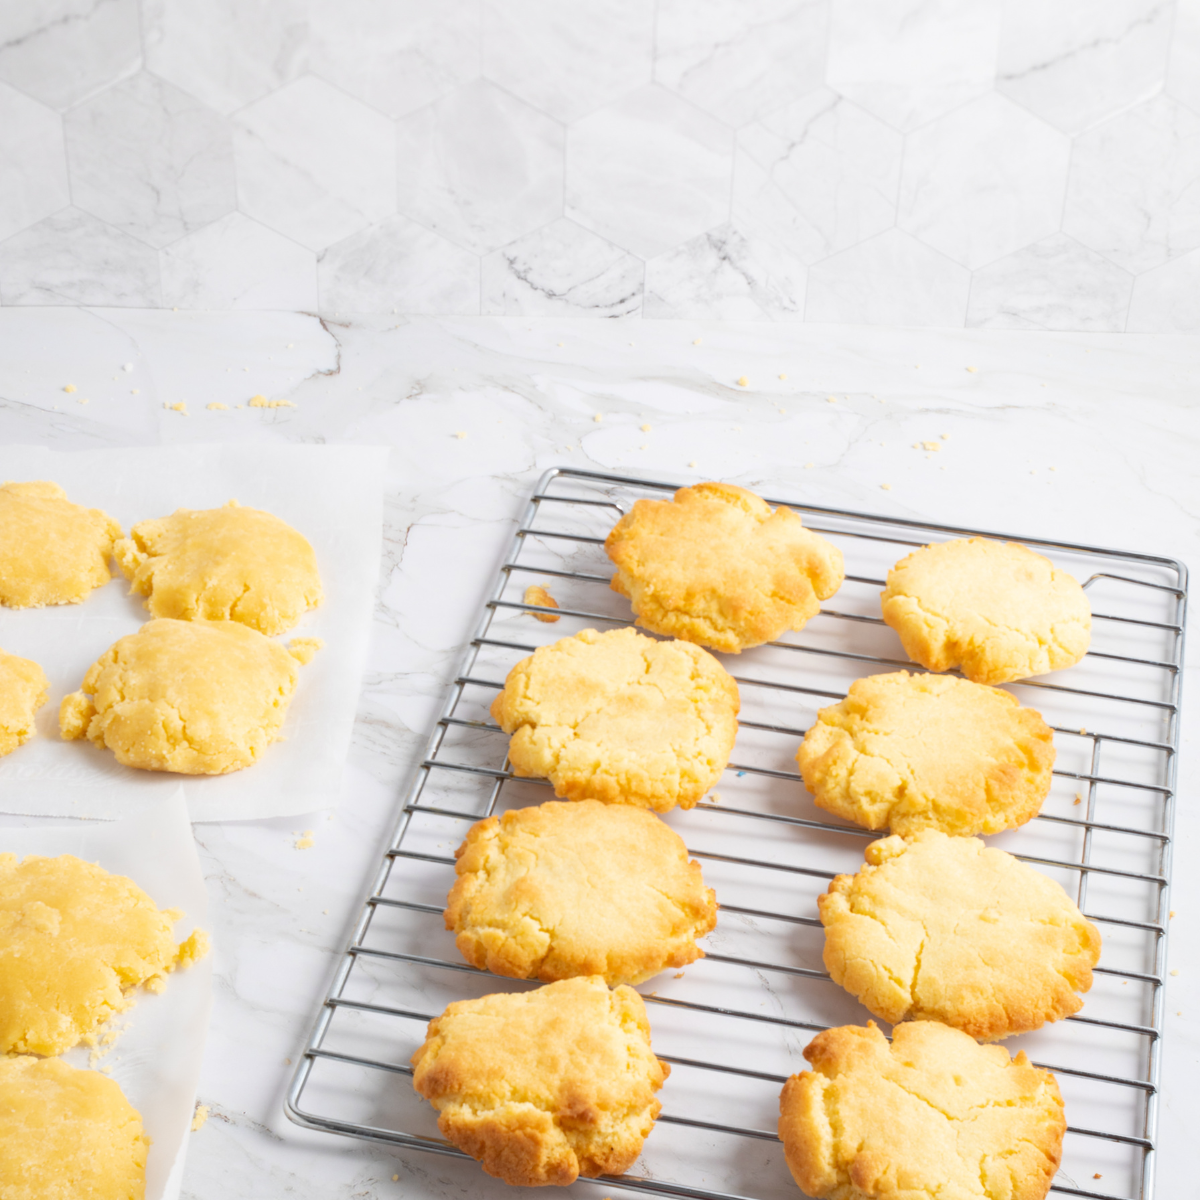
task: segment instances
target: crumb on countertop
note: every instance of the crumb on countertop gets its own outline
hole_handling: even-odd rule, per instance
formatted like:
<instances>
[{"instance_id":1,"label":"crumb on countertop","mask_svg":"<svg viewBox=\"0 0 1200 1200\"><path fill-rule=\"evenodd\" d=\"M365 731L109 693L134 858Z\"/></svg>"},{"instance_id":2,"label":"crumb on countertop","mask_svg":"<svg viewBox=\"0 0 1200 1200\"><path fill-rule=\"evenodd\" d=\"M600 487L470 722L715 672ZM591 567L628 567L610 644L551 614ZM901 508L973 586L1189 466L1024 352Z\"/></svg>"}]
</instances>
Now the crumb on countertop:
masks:
<instances>
[{"instance_id":1,"label":"crumb on countertop","mask_svg":"<svg viewBox=\"0 0 1200 1200\"><path fill-rule=\"evenodd\" d=\"M1170 970L1170 976L1177 976L1181 973L1178 968Z\"/></svg>"},{"instance_id":2,"label":"crumb on countertop","mask_svg":"<svg viewBox=\"0 0 1200 1200\"><path fill-rule=\"evenodd\" d=\"M693 341L693 345L702 345L702 338L695 338Z\"/></svg>"},{"instance_id":3,"label":"crumb on countertop","mask_svg":"<svg viewBox=\"0 0 1200 1200\"><path fill-rule=\"evenodd\" d=\"M694 459L687 464L690 469L696 469L698 464Z\"/></svg>"},{"instance_id":4,"label":"crumb on countertop","mask_svg":"<svg viewBox=\"0 0 1200 1200\"><path fill-rule=\"evenodd\" d=\"M79 397L76 402L80 404L85 404L89 403L89 399L85 397Z\"/></svg>"},{"instance_id":5,"label":"crumb on countertop","mask_svg":"<svg viewBox=\"0 0 1200 1200\"><path fill-rule=\"evenodd\" d=\"M977 373L978 368L974 366L967 366L966 371L970 373Z\"/></svg>"},{"instance_id":6,"label":"crumb on countertop","mask_svg":"<svg viewBox=\"0 0 1200 1200\"><path fill-rule=\"evenodd\" d=\"M921 442L921 446L928 452L936 452L941 450L941 442L926 440Z\"/></svg>"},{"instance_id":7,"label":"crumb on countertop","mask_svg":"<svg viewBox=\"0 0 1200 1200\"><path fill-rule=\"evenodd\" d=\"M889 483L881 483L880 487L883 490L892 490L892 485Z\"/></svg>"},{"instance_id":8,"label":"crumb on countertop","mask_svg":"<svg viewBox=\"0 0 1200 1200\"><path fill-rule=\"evenodd\" d=\"M1082 793L1077 793L1073 802L1074 805L1080 805L1082 802Z\"/></svg>"},{"instance_id":9,"label":"crumb on countertop","mask_svg":"<svg viewBox=\"0 0 1200 1200\"><path fill-rule=\"evenodd\" d=\"M77 391L76 385L72 384L68 384L63 387L63 391L69 394L73 393Z\"/></svg>"},{"instance_id":10,"label":"crumb on countertop","mask_svg":"<svg viewBox=\"0 0 1200 1200\"><path fill-rule=\"evenodd\" d=\"M805 469L813 469L815 465L813 462L807 462L803 465Z\"/></svg>"},{"instance_id":11,"label":"crumb on countertop","mask_svg":"<svg viewBox=\"0 0 1200 1200\"><path fill-rule=\"evenodd\" d=\"M838 403L838 398L832 395L826 396L826 402L829 403L834 404Z\"/></svg>"},{"instance_id":12,"label":"crumb on countertop","mask_svg":"<svg viewBox=\"0 0 1200 1200\"><path fill-rule=\"evenodd\" d=\"M168 404L164 403L164 408L186 415L191 415L187 412L186 401L179 401L172 404Z\"/></svg>"},{"instance_id":13,"label":"crumb on countertop","mask_svg":"<svg viewBox=\"0 0 1200 1200\"><path fill-rule=\"evenodd\" d=\"M267 408L296 407L292 401L285 399L279 399L271 400L261 394L256 394L249 399L247 406L257 408Z\"/></svg>"},{"instance_id":14,"label":"crumb on countertop","mask_svg":"<svg viewBox=\"0 0 1200 1200\"><path fill-rule=\"evenodd\" d=\"M787 380L787 373L780 373L777 377L781 380Z\"/></svg>"},{"instance_id":15,"label":"crumb on countertop","mask_svg":"<svg viewBox=\"0 0 1200 1200\"><path fill-rule=\"evenodd\" d=\"M228 405L218 401L214 401L207 404L206 406L207 410L222 411L228 410Z\"/></svg>"},{"instance_id":16,"label":"crumb on countertop","mask_svg":"<svg viewBox=\"0 0 1200 1200\"><path fill-rule=\"evenodd\" d=\"M193 1133L203 1127L207 1120L210 1112L210 1106L197 1103L191 1123L190 1129Z\"/></svg>"},{"instance_id":17,"label":"crumb on countertop","mask_svg":"<svg viewBox=\"0 0 1200 1200\"><path fill-rule=\"evenodd\" d=\"M531 585L525 589L524 598L524 604L548 608L556 608L560 607L557 602L545 587L538 585ZM554 614L537 612L530 614L543 623L555 623L561 618Z\"/></svg>"},{"instance_id":18,"label":"crumb on countertop","mask_svg":"<svg viewBox=\"0 0 1200 1200\"><path fill-rule=\"evenodd\" d=\"M595 413L593 417L593 421L597 423L602 422L603 418L603 414L599 413Z\"/></svg>"},{"instance_id":19,"label":"crumb on countertop","mask_svg":"<svg viewBox=\"0 0 1200 1200\"><path fill-rule=\"evenodd\" d=\"M299 850L304 850L312 847L315 843L313 830L307 828L302 835L297 837L293 847Z\"/></svg>"},{"instance_id":20,"label":"crumb on countertop","mask_svg":"<svg viewBox=\"0 0 1200 1200\"><path fill-rule=\"evenodd\" d=\"M325 646L322 639L314 637L300 637L289 640L287 648L290 654L303 665L308 665L319 651Z\"/></svg>"},{"instance_id":21,"label":"crumb on countertop","mask_svg":"<svg viewBox=\"0 0 1200 1200\"><path fill-rule=\"evenodd\" d=\"M640 426L641 432L649 432L652 430L652 426L648 423L644 423Z\"/></svg>"},{"instance_id":22,"label":"crumb on countertop","mask_svg":"<svg viewBox=\"0 0 1200 1200\"><path fill-rule=\"evenodd\" d=\"M743 375L738 378L737 383L739 387L745 388L749 386L749 380L747 376Z\"/></svg>"}]
</instances>

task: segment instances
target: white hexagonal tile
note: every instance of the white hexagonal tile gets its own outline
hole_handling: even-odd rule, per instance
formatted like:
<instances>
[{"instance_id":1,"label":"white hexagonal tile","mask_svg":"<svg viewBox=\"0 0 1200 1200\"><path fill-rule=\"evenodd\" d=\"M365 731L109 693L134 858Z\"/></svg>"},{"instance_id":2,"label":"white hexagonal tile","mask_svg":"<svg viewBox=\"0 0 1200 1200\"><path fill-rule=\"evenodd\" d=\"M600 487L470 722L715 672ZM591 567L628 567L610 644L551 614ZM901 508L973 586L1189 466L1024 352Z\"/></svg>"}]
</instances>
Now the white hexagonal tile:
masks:
<instances>
[{"instance_id":1,"label":"white hexagonal tile","mask_svg":"<svg viewBox=\"0 0 1200 1200\"><path fill-rule=\"evenodd\" d=\"M0 243L0 301L10 305L74 305L156 307L162 303L157 251L79 209L67 208Z\"/></svg>"},{"instance_id":2,"label":"white hexagonal tile","mask_svg":"<svg viewBox=\"0 0 1200 1200\"><path fill-rule=\"evenodd\" d=\"M393 122L323 81L307 76L239 112L233 124L239 210L317 251L387 217L395 211L395 155Z\"/></svg>"},{"instance_id":3,"label":"white hexagonal tile","mask_svg":"<svg viewBox=\"0 0 1200 1200\"><path fill-rule=\"evenodd\" d=\"M742 228L812 263L892 227L895 220L903 136L854 104L822 88L739 130L733 189L733 220Z\"/></svg>"},{"instance_id":4,"label":"white hexagonal tile","mask_svg":"<svg viewBox=\"0 0 1200 1200\"><path fill-rule=\"evenodd\" d=\"M567 219L560 219L490 254L482 260L482 311L484 315L517 316L576 316L609 317L630 315L640 310L645 269L642 261Z\"/></svg>"},{"instance_id":5,"label":"white hexagonal tile","mask_svg":"<svg viewBox=\"0 0 1200 1200\"><path fill-rule=\"evenodd\" d=\"M271 0L262 3L245 0L142 0L142 18L147 68L197 97L218 112L228 114L298 78L305 69L308 33L308 0Z\"/></svg>"},{"instance_id":6,"label":"white hexagonal tile","mask_svg":"<svg viewBox=\"0 0 1200 1200\"><path fill-rule=\"evenodd\" d=\"M398 190L400 211L476 253L483 254L555 219L562 213L563 126L490 83L479 80L398 121Z\"/></svg>"},{"instance_id":7,"label":"white hexagonal tile","mask_svg":"<svg viewBox=\"0 0 1200 1200\"><path fill-rule=\"evenodd\" d=\"M1166 90L1172 97L1188 105L1194 111L1200 114L1200 0L1177 0L1166 84Z\"/></svg>"},{"instance_id":8,"label":"white hexagonal tile","mask_svg":"<svg viewBox=\"0 0 1200 1200\"><path fill-rule=\"evenodd\" d=\"M1200 333L1200 249L1174 259L1140 275L1135 280L1127 327L1129 332L1171 332Z\"/></svg>"},{"instance_id":9,"label":"white hexagonal tile","mask_svg":"<svg viewBox=\"0 0 1200 1200\"><path fill-rule=\"evenodd\" d=\"M653 66L653 7L642 0L595 0L585 5L564 5L558 0L485 0L483 22L483 59L485 76L559 121L570 122L651 81Z\"/></svg>"},{"instance_id":10,"label":"white hexagonal tile","mask_svg":"<svg viewBox=\"0 0 1200 1200\"><path fill-rule=\"evenodd\" d=\"M807 321L912 326L961 327L966 315L970 275L967 269L900 230L893 229L810 267L805 315Z\"/></svg>"},{"instance_id":11,"label":"white hexagonal tile","mask_svg":"<svg viewBox=\"0 0 1200 1200\"><path fill-rule=\"evenodd\" d=\"M141 57L138 0L106 0L100 3L81 3L77 0L11 0L0 4L0 79L53 107L63 109L139 68Z\"/></svg>"},{"instance_id":12,"label":"white hexagonal tile","mask_svg":"<svg viewBox=\"0 0 1200 1200\"><path fill-rule=\"evenodd\" d=\"M1060 129L1074 133L1160 90L1165 76L1173 13L1171 7L1160 0L1058 0L1051 5L1042 0L1006 0L997 70L996 88Z\"/></svg>"},{"instance_id":13,"label":"white hexagonal tile","mask_svg":"<svg viewBox=\"0 0 1200 1200\"><path fill-rule=\"evenodd\" d=\"M6 238L64 207L70 203L62 123L57 113L4 84L0 84L0 239Z\"/></svg>"},{"instance_id":14,"label":"white hexagonal tile","mask_svg":"<svg viewBox=\"0 0 1200 1200\"><path fill-rule=\"evenodd\" d=\"M403 216L397 216L328 248L317 259L322 312L391 312L471 315L479 312L479 258Z\"/></svg>"},{"instance_id":15,"label":"white hexagonal tile","mask_svg":"<svg viewBox=\"0 0 1200 1200\"><path fill-rule=\"evenodd\" d=\"M654 79L735 127L817 86L822 82L828 22L829 0L660 0L657 7Z\"/></svg>"},{"instance_id":16,"label":"white hexagonal tile","mask_svg":"<svg viewBox=\"0 0 1200 1200\"><path fill-rule=\"evenodd\" d=\"M832 0L826 83L898 129L908 131L992 89L1000 28L1001 2L997 0Z\"/></svg>"},{"instance_id":17,"label":"white hexagonal tile","mask_svg":"<svg viewBox=\"0 0 1200 1200\"><path fill-rule=\"evenodd\" d=\"M649 86L595 112L568 128L567 149L566 215L643 258L658 254L729 219L733 134L727 127L661 87Z\"/></svg>"},{"instance_id":18,"label":"white hexagonal tile","mask_svg":"<svg viewBox=\"0 0 1200 1200\"><path fill-rule=\"evenodd\" d=\"M146 73L140 73L73 108L64 119L73 200L77 206L154 246L162 247L234 210L236 199L232 141L228 123L185 92Z\"/></svg>"},{"instance_id":19,"label":"white hexagonal tile","mask_svg":"<svg viewBox=\"0 0 1200 1200\"><path fill-rule=\"evenodd\" d=\"M1060 232L973 272L966 322L968 327L1095 331L1119 331L1124 329L1134 276Z\"/></svg>"},{"instance_id":20,"label":"white hexagonal tile","mask_svg":"<svg viewBox=\"0 0 1200 1200\"><path fill-rule=\"evenodd\" d=\"M1200 245L1200 116L1166 97L1159 97L1114 118L1075 139L1063 224L1063 231L1130 271L1141 272Z\"/></svg>"},{"instance_id":21,"label":"white hexagonal tile","mask_svg":"<svg viewBox=\"0 0 1200 1200\"><path fill-rule=\"evenodd\" d=\"M1055 232L1059 228L1070 153L1070 139L1008 100L992 93L907 135L900 190L897 226L967 266L976 268Z\"/></svg>"},{"instance_id":22,"label":"white hexagonal tile","mask_svg":"<svg viewBox=\"0 0 1200 1200\"><path fill-rule=\"evenodd\" d=\"M728 223L646 262L646 288L643 315L648 318L673 318L739 320L802 320L804 309L806 273L803 261L776 245L748 237Z\"/></svg>"},{"instance_id":23,"label":"white hexagonal tile","mask_svg":"<svg viewBox=\"0 0 1200 1200\"><path fill-rule=\"evenodd\" d=\"M392 117L402 116L435 100L480 74L480 16L478 0L439 0L434 5L425 0L312 0L309 60L311 71Z\"/></svg>"},{"instance_id":24,"label":"white hexagonal tile","mask_svg":"<svg viewBox=\"0 0 1200 1200\"><path fill-rule=\"evenodd\" d=\"M316 259L312 251L235 211L200 230L181 239L162 252L160 261L164 305L193 309L288 310L316 311L317 305Z\"/></svg>"}]
</instances>

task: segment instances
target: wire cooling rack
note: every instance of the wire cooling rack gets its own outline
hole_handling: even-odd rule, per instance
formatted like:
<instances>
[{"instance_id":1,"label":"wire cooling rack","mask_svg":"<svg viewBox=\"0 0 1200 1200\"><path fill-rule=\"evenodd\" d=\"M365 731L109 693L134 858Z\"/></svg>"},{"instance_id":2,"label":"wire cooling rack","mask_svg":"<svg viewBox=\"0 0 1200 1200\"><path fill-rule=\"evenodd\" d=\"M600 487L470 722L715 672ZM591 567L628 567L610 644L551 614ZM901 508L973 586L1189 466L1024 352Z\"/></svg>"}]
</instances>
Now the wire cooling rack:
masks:
<instances>
[{"instance_id":1,"label":"wire cooling rack","mask_svg":"<svg viewBox=\"0 0 1200 1200\"><path fill-rule=\"evenodd\" d=\"M842 588L802 632L736 656L720 656L739 684L743 704L733 760L715 790L692 811L667 814L717 893L721 915L701 961L643 984L657 1054L672 1064L660 1118L631 1174L574 1185L706 1200L759 1200L797 1196L775 1134L779 1091L787 1076L806 1067L801 1052L815 1031L869 1017L823 970L816 899L837 872L857 870L871 833L838 821L814 806L797 773L793 755L818 708L836 702L861 674L913 667L880 617L878 595L889 567L914 546L980 532L771 500L791 507L845 552L847 575ZM1061 882L1101 930L1105 946L1085 1008L1074 1017L1003 1043L1057 1073L1070 1125L1053 1191L1070 1196L1150 1200L1153 1189L1187 568L1172 559L1018 537L1085 583L1094 612L1092 650L1071 670L1009 686L1054 727L1057 756L1053 787L1038 819L991 840ZM288 1092L285 1111L298 1124L415 1150L466 1157L439 1137L432 1109L411 1090L409 1057L423 1040L426 1023L452 1000L537 986L476 970L463 963L440 917L453 876L453 852L473 822L494 812L550 800L549 784L510 775L505 738L487 712L511 665L538 647L586 627L611 628L630 623L629 603L611 591L603 537L636 498L671 495L676 484L559 468L542 476L527 506L409 792ZM560 605L557 611L524 604L525 588L545 585ZM512 1190L480 1173L476 1195L512 1195Z\"/></svg>"}]
</instances>

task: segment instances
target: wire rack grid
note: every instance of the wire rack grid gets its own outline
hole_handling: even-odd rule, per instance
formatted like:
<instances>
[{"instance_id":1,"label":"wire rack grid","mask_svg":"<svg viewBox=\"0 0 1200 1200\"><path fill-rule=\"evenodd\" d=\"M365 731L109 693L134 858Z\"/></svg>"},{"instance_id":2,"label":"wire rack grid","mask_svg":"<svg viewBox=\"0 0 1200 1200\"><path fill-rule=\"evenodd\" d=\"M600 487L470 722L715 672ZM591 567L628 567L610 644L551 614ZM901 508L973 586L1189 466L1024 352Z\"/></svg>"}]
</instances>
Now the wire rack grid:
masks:
<instances>
[{"instance_id":1,"label":"wire rack grid","mask_svg":"<svg viewBox=\"0 0 1200 1200\"><path fill-rule=\"evenodd\" d=\"M705 802L667 815L717 891L721 919L698 963L640 986L650 1012L655 1052L672 1065L661 1116L632 1175L593 1181L605 1189L707 1200L757 1200L796 1195L774 1130L779 1089L789 1075L805 1067L801 1052L813 1033L832 1025L863 1022L869 1014L833 984L823 966L816 898L837 872L857 870L871 832L837 821L813 805L795 769L794 754L818 708L842 698L853 679L876 671L915 670L878 614L878 593L889 566L916 545L981 532L772 500L787 504L846 554L847 581L801 633L724 660L743 697L734 760ZM1085 581L1094 611L1092 650L1069 671L1009 686L1023 703L1036 705L1054 730L1057 756L1052 789L1040 815L1021 829L990 839L1063 884L1102 931L1105 949L1083 1012L1004 1045L1055 1071L1065 1096L1069 1127L1054 1193L1105 1200L1152 1200L1187 575L1184 565L1167 558L1016 537ZM467 1157L439 1137L432 1111L403 1080L426 1025L450 1000L537 985L490 975L462 963L440 920L458 846L470 824L494 812L553 799L547 781L516 779L508 768L506 739L486 711L512 665L537 647L586 627L612 628L631 623L628 603L611 593L603 535L636 498L669 496L676 484L564 468L547 471L531 496L407 797L287 1093L286 1114L300 1125L436 1154ZM560 603L557 610L524 603L527 583L547 585ZM480 1175L480 1195L512 1192Z\"/></svg>"}]
</instances>

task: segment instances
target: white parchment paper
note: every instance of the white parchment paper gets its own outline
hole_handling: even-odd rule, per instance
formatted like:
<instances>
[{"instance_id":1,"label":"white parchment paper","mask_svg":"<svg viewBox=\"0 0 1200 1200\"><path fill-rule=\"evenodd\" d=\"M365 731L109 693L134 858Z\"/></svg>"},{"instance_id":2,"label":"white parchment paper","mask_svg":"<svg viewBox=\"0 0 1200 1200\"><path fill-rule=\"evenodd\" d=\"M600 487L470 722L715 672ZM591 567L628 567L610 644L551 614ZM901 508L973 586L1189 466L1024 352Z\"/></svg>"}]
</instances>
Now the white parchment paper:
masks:
<instances>
[{"instance_id":1,"label":"white parchment paper","mask_svg":"<svg viewBox=\"0 0 1200 1200\"><path fill-rule=\"evenodd\" d=\"M123 768L110 752L83 741L63 742L58 735L58 709L64 694L77 690L88 667L119 637L135 632L149 617L141 596L131 596L121 573L81 604L19 610L0 608L0 648L40 663L50 682L49 701L38 714L38 735L0 761L0 812L120 819L182 785L192 821L255 819L313 811L336 803L360 689L380 558L382 527L382 482L387 450L373 447L238 445L220 444L58 452L39 447L0 447L0 481L48 479L61 484L72 501L109 512L126 532L136 522L186 508L211 508L231 500L272 512L298 529L315 548L324 586L324 603L278 640L310 635L324 639L325 647L301 673L280 740L254 766L221 777L183 776Z\"/></svg>"},{"instance_id":2,"label":"white parchment paper","mask_svg":"<svg viewBox=\"0 0 1200 1200\"><path fill-rule=\"evenodd\" d=\"M211 1004L211 955L168 976L166 989L156 995L139 989L134 1006L114 1019L113 1026L126 1028L98 1066L104 1066L140 1114L151 1143L147 1164L146 1200L175 1200L179 1193L187 1137L192 1117ZM67 826L0 828L0 852L54 856L68 853L134 880L161 908L180 908L186 915L174 926L175 941L182 941L196 926L207 929L207 896L182 790L176 782L174 792L135 817L116 822L80 822ZM87 1068L90 1051L79 1047L62 1056L71 1066Z\"/></svg>"}]
</instances>

